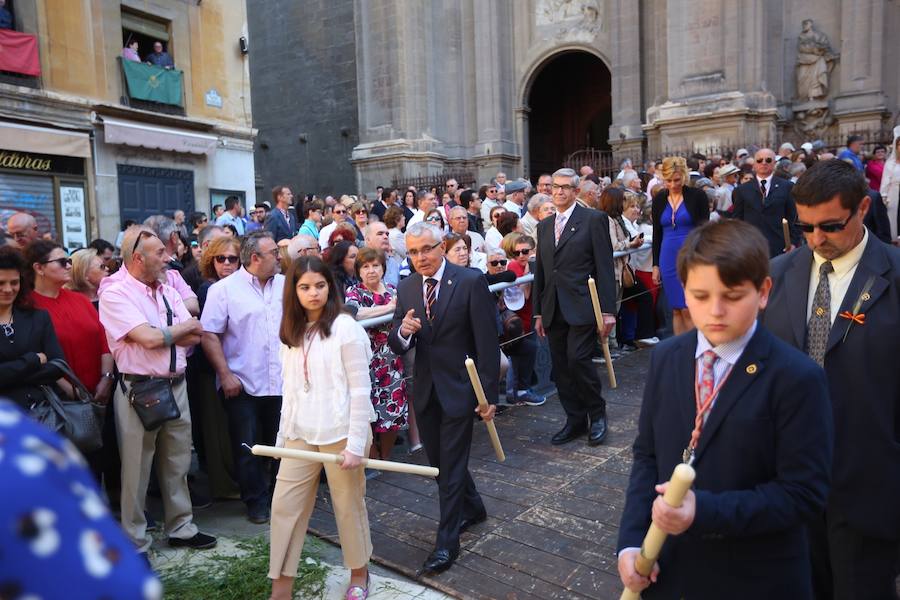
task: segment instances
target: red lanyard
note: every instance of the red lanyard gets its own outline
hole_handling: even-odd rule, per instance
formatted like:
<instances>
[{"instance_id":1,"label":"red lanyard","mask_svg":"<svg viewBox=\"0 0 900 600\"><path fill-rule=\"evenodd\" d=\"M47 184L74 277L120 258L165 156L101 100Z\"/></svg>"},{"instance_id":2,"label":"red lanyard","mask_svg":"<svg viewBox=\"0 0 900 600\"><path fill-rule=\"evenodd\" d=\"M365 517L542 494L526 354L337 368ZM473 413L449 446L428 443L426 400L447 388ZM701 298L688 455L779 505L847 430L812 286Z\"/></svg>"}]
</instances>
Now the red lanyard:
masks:
<instances>
[{"instance_id":1,"label":"red lanyard","mask_svg":"<svg viewBox=\"0 0 900 600\"><path fill-rule=\"evenodd\" d=\"M730 375L732 368L730 364L728 369L705 402L701 402L700 391L698 380L698 375L695 368L695 374L694 383L696 414L694 427L691 434L690 442L684 452L683 457L684 462L688 464L693 464L695 453L703 427L705 418L711 410L714 402L719 394L720 391Z\"/></svg>"}]
</instances>

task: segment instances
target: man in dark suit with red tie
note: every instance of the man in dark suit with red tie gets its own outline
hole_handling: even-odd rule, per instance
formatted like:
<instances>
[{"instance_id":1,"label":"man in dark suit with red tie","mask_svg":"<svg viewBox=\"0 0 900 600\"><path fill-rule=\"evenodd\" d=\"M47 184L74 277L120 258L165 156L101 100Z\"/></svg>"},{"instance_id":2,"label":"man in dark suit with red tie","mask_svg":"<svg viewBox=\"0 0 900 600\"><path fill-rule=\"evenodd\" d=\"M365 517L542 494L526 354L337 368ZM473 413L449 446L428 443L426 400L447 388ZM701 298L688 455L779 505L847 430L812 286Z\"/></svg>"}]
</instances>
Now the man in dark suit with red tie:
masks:
<instances>
[{"instance_id":1,"label":"man in dark suit with red tie","mask_svg":"<svg viewBox=\"0 0 900 600\"><path fill-rule=\"evenodd\" d=\"M616 289L608 217L604 212L580 206L576 202L579 178L573 169L560 169L552 175L552 198L557 214L543 219L537 226L537 250L532 298L535 332L548 337L552 358L553 376L561 403L567 415L566 425L550 440L555 445L568 443L587 432L589 445L601 444L607 435L607 417L600 376L592 360L597 341L598 329L588 289L588 278L593 277L597 283L600 305L604 312L604 335L608 335L615 323Z\"/></svg>"},{"instance_id":2,"label":"man in dark suit with red tie","mask_svg":"<svg viewBox=\"0 0 900 600\"><path fill-rule=\"evenodd\" d=\"M497 404L500 359L496 302L483 275L477 270L453 265L444 258L441 229L421 221L409 227L405 236L408 256L416 271L399 284L392 329L387 340L391 348L400 356L415 346L414 402L417 424L430 464L439 468L440 521L434 550L426 559L420 572L426 574L440 573L451 566L459 554L459 536L467 528L485 520L487 514L468 468L468 464L475 414L491 421ZM489 407L479 408L465 366L467 356L475 362Z\"/></svg>"},{"instance_id":3,"label":"man in dark suit with red tie","mask_svg":"<svg viewBox=\"0 0 900 600\"><path fill-rule=\"evenodd\" d=\"M825 368L836 429L832 487L825 510L809 527L815 596L817 600L872 599L897 598L895 585L900 551L900 378L896 372L900 345L900 249L881 242L863 225L871 203L864 176L850 164L835 159L818 162L799 178L792 191L797 206L798 222L808 245L772 261L773 290L761 321L772 333L805 352Z\"/></svg>"},{"instance_id":4,"label":"man in dark suit with red tie","mask_svg":"<svg viewBox=\"0 0 900 600\"><path fill-rule=\"evenodd\" d=\"M785 243L783 231L782 219L786 219L789 225L791 244L798 247L802 239L799 230L794 226L797 216L795 204L790 194L792 183L787 180L774 176L775 162L775 154L771 149L763 148L756 152L754 166L755 177L734 189L732 196L733 206L731 217L750 223L759 229L768 242L771 258L785 253Z\"/></svg>"}]
</instances>

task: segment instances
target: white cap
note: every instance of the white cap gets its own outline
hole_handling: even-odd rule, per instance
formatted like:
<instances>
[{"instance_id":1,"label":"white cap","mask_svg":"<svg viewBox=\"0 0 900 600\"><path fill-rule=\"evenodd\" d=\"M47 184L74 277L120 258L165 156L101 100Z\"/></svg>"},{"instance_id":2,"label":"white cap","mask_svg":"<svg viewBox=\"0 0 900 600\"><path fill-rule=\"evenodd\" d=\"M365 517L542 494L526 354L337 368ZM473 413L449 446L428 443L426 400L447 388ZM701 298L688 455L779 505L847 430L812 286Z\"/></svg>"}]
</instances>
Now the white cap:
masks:
<instances>
[{"instance_id":1,"label":"white cap","mask_svg":"<svg viewBox=\"0 0 900 600\"><path fill-rule=\"evenodd\" d=\"M745 156L749 156L749 151L745 148L741 148L739 149L738 149L735 155L737 158L741 158Z\"/></svg>"},{"instance_id":2,"label":"white cap","mask_svg":"<svg viewBox=\"0 0 900 600\"><path fill-rule=\"evenodd\" d=\"M790 150L788 151L793 152L796 150L794 146L789 142L785 142L780 146L779 150Z\"/></svg>"}]
</instances>

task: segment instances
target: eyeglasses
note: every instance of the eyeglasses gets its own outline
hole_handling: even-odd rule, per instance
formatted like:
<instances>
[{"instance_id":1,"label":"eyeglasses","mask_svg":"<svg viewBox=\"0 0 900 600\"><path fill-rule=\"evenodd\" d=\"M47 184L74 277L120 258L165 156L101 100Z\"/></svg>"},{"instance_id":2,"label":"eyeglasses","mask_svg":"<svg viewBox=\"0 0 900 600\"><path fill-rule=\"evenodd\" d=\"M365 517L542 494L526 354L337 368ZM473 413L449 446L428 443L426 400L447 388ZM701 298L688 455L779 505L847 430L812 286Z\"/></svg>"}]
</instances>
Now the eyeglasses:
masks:
<instances>
[{"instance_id":1,"label":"eyeglasses","mask_svg":"<svg viewBox=\"0 0 900 600\"><path fill-rule=\"evenodd\" d=\"M528 249L523 249L521 250L515 250L511 253L514 257L521 256L529 256L532 250Z\"/></svg>"},{"instance_id":2,"label":"eyeglasses","mask_svg":"<svg viewBox=\"0 0 900 600\"><path fill-rule=\"evenodd\" d=\"M815 224L810 224L799 221L794 222L798 229L805 233L813 233L816 227L824 233L835 233L841 231L843 231L849 222L854 216L856 211L853 211L843 222L830 222Z\"/></svg>"},{"instance_id":3,"label":"eyeglasses","mask_svg":"<svg viewBox=\"0 0 900 600\"><path fill-rule=\"evenodd\" d=\"M218 255L214 257L217 263L222 264L228 263L229 264L236 264L239 260L239 256L227 255Z\"/></svg>"},{"instance_id":4,"label":"eyeglasses","mask_svg":"<svg viewBox=\"0 0 900 600\"><path fill-rule=\"evenodd\" d=\"M490 266L496 267L501 266L506 266L509 262L505 259L501 259L499 260L495 260L489 261Z\"/></svg>"},{"instance_id":5,"label":"eyeglasses","mask_svg":"<svg viewBox=\"0 0 900 600\"><path fill-rule=\"evenodd\" d=\"M426 218L425 220L431 222L440 222L442 218L436 215L435 216L431 216Z\"/></svg>"},{"instance_id":6,"label":"eyeglasses","mask_svg":"<svg viewBox=\"0 0 900 600\"><path fill-rule=\"evenodd\" d=\"M141 242L144 237L155 237L155 235L147 231L140 231L140 232L132 248L131 255L135 254Z\"/></svg>"},{"instance_id":7,"label":"eyeglasses","mask_svg":"<svg viewBox=\"0 0 900 600\"><path fill-rule=\"evenodd\" d=\"M345 210L333 210L332 213L336 215L347 214L347 211Z\"/></svg>"},{"instance_id":8,"label":"eyeglasses","mask_svg":"<svg viewBox=\"0 0 900 600\"><path fill-rule=\"evenodd\" d=\"M774 159L771 157L768 157L764 158L759 158L755 159L756 164L761 164L764 162L768 164L774 163Z\"/></svg>"},{"instance_id":9,"label":"eyeglasses","mask_svg":"<svg viewBox=\"0 0 900 600\"><path fill-rule=\"evenodd\" d=\"M416 258L421 255L429 254L436 248L441 245L441 242L438 242L430 246L427 246L421 249L408 249L407 253L409 257Z\"/></svg>"},{"instance_id":10,"label":"eyeglasses","mask_svg":"<svg viewBox=\"0 0 900 600\"><path fill-rule=\"evenodd\" d=\"M551 184L551 189L554 191L562 190L566 191L570 191L575 189L575 186L568 184L561 185L557 184Z\"/></svg>"},{"instance_id":11,"label":"eyeglasses","mask_svg":"<svg viewBox=\"0 0 900 600\"><path fill-rule=\"evenodd\" d=\"M353 214L356 215L367 214L367 211L363 209L355 211L354 212Z\"/></svg>"},{"instance_id":12,"label":"eyeglasses","mask_svg":"<svg viewBox=\"0 0 900 600\"><path fill-rule=\"evenodd\" d=\"M60 267L65 268L72 266L72 259L67 257L63 257L61 258L53 259L45 261L42 261L38 264L44 264L44 265L52 263L57 263Z\"/></svg>"},{"instance_id":13,"label":"eyeglasses","mask_svg":"<svg viewBox=\"0 0 900 600\"><path fill-rule=\"evenodd\" d=\"M275 249L265 252L256 252L255 254L260 257L270 255L274 257L275 258L279 258L280 254L279 248L275 248Z\"/></svg>"}]
</instances>

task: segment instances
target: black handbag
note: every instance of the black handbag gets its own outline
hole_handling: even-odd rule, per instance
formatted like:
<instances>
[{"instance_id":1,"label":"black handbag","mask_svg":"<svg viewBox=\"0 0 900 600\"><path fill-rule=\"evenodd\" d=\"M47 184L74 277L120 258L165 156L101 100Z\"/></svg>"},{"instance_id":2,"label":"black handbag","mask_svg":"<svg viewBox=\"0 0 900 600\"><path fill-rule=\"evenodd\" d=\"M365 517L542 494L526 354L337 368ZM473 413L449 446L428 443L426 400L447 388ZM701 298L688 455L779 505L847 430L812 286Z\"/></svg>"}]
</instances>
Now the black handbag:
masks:
<instances>
[{"instance_id":1,"label":"black handbag","mask_svg":"<svg viewBox=\"0 0 900 600\"><path fill-rule=\"evenodd\" d=\"M94 401L93 397L63 359L51 359L49 363L55 365L63 374L63 378L73 387L75 400L68 399L55 384L40 386L45 400L32 407L31 414L43 425L67 438L85 455L101 448L103 443L102 434L105 415L105 406Z\"/></svg>"},{"instance_id":2,"label":"black handbag","mask_svg":"<svg viewBox=\"0 0 900 600\"><path fill-rule=\"evenodd\" d=\"M167 421L178 419L181 415L173 391L171 378L145 376L131 376L131 386L127 394L128 401L134 409L146 431L154 431ZM169 371L174 375L176 368L176 351L174 343L171 347ZM171 326L173 322L173 313L164 295L163 298L167 313L167 325ZM123 393L125 390L124 382L122 383Z\"/></svg>"}]
</instances>

